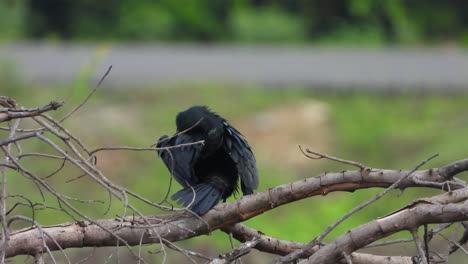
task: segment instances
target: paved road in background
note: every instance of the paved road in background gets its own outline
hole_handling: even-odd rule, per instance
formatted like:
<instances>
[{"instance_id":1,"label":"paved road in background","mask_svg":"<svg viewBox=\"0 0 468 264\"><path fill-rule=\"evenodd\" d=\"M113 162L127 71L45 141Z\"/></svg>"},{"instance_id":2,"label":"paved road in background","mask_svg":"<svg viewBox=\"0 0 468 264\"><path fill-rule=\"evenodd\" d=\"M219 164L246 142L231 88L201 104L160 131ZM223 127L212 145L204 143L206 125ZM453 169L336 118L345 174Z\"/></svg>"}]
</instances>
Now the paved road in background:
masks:
<instances>
[{"instance_id":1,"label":"paved road in background","mask_svg":"<svg viewBox=\"0 0 468 264\"><path fill-rule=\"evenodd\" d=\"M390 89L404 88L425 89L442 88L448 90L468 90L468 51L450 47L422 49L357 49L304 47L294 48L250 46L202 46L180 45L169 46L155 45L88 45L19 43L0 45L0 62L7 61L15 66L21 76L28 81L49 84L73 81L77 75L85 66L95 62L96 68L92 71L97 80L111 63L114 67L106 82L107 86L120 85L133 86L170 81L196 81L217 80L221 81L256 82L261 84L277 86L286 85L302 85L308 87Z\"/></svg>"}]
</instances>

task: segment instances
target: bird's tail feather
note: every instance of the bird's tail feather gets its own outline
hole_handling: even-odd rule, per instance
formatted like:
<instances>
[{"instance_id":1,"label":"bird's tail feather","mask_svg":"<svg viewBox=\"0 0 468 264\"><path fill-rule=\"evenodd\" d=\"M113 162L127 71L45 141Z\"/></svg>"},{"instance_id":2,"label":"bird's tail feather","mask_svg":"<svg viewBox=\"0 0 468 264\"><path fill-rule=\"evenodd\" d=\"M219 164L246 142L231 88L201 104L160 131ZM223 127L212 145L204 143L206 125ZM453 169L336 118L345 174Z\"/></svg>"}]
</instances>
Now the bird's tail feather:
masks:
<instances>
[{"instance_id":1,"label":"bird's tail feather","mask_svg":"<svg viewBox=\"0 0 468 264\"><path fill-rule=\"evenodd\" d=\"M216 188L212 185L207 183L202 183L194 186L193 185L193 189L189 187L181 190L174 194L171 198L173 200L184 206L188 206L194 200L189 209L199 215L203 215L217 204L222 198L222 193ZM195 190L195 200L193 197Z\"/></svg>"}]
</instances>

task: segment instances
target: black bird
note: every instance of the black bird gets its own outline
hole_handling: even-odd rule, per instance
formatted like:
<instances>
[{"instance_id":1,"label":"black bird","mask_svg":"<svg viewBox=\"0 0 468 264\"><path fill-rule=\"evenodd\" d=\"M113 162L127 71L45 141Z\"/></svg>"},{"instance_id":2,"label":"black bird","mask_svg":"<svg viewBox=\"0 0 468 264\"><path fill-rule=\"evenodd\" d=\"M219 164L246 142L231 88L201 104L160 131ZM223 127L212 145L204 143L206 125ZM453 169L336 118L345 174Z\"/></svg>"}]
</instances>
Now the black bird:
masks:
<instances>
[{"instance_id":1,"label":"black bird","mask_svg":"<svg viewBox=\"0 0 468 264\"><path fill-rule=\"evenodd\" d=\"M203 215L212 208L221 200L225 201L230 196L239 191L238 183L240 177L240 187L244 195L252 194L258 186L258 176L255 158L251 149L243 135L232 126L222 117L212 112L205 106L194 106L179 113L176 118L177 133L173 137L162 136L157 143L157 147L164 148L185 144L185 146L158 150L159 155L174 178L184 188L170 197L183 206L189 206L192 211L199 215ZM189 144L187 144L203 140L204 144Z\"/></svg>"}]
</instances>

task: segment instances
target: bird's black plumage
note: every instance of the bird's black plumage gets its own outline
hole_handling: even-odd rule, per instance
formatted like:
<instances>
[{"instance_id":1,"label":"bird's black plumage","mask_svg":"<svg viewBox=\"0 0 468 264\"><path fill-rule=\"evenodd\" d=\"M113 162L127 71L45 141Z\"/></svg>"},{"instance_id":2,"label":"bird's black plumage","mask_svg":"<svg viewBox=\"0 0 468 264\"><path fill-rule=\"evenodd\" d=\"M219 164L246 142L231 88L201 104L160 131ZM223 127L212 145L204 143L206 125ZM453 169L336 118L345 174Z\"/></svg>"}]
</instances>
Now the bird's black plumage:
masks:
<instances>
[{"instance_id":1,"label":"bird's black plumage","mask_svg":"<svg viewBox=\"0 0 468 264\"><path fill-rule=\"evenodd\" d=\"M237 192L239 179L241 188L244 195L252 194L258 186L258 176L255 158L249 145L243 135L232 126L222 117L212 112L206 106L194 106L179 113L176 118L177 133L171 137L165 135L160 138L157 145L158 148L166 148L185 144L185 146L157 150L162 159L174 178L183 188L171 197L183 206L189 206L193 212L202 215L212 208L221 200L225 200L232 194ZM189 144L203 140L204 144Z\"/></svg>"}]
</instances>

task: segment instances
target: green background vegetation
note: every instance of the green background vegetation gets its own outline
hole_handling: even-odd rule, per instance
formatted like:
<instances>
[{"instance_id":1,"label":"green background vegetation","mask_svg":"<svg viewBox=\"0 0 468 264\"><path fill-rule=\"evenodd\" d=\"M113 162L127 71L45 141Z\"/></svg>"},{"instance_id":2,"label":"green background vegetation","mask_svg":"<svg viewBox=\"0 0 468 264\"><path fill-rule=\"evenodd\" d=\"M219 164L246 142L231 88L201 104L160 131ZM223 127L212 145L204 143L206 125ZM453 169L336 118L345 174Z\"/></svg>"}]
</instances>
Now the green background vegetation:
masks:
<instances>
[{"instance_id":1,"label":"green background vegetation","mask_svg":"<svg viewBox=\"0 0 468 264\"><path fill-rule=\"evenodd\" d=\"M86 41L99 40L130 41L210 42L257 43L315 43L334 44L341 43L363 45L442 43L466 43L468 34L468 2L460 0L439 1L435 0L420 1L386 0L317 0L313 1L249 0L161 0L157 1L147 0L136 1L126 0L79 1L47 0L9 0L0 2L0 39L6 40L17 39L42 39L55 40L60 39Z\"/></svg>"}]
</instances>

